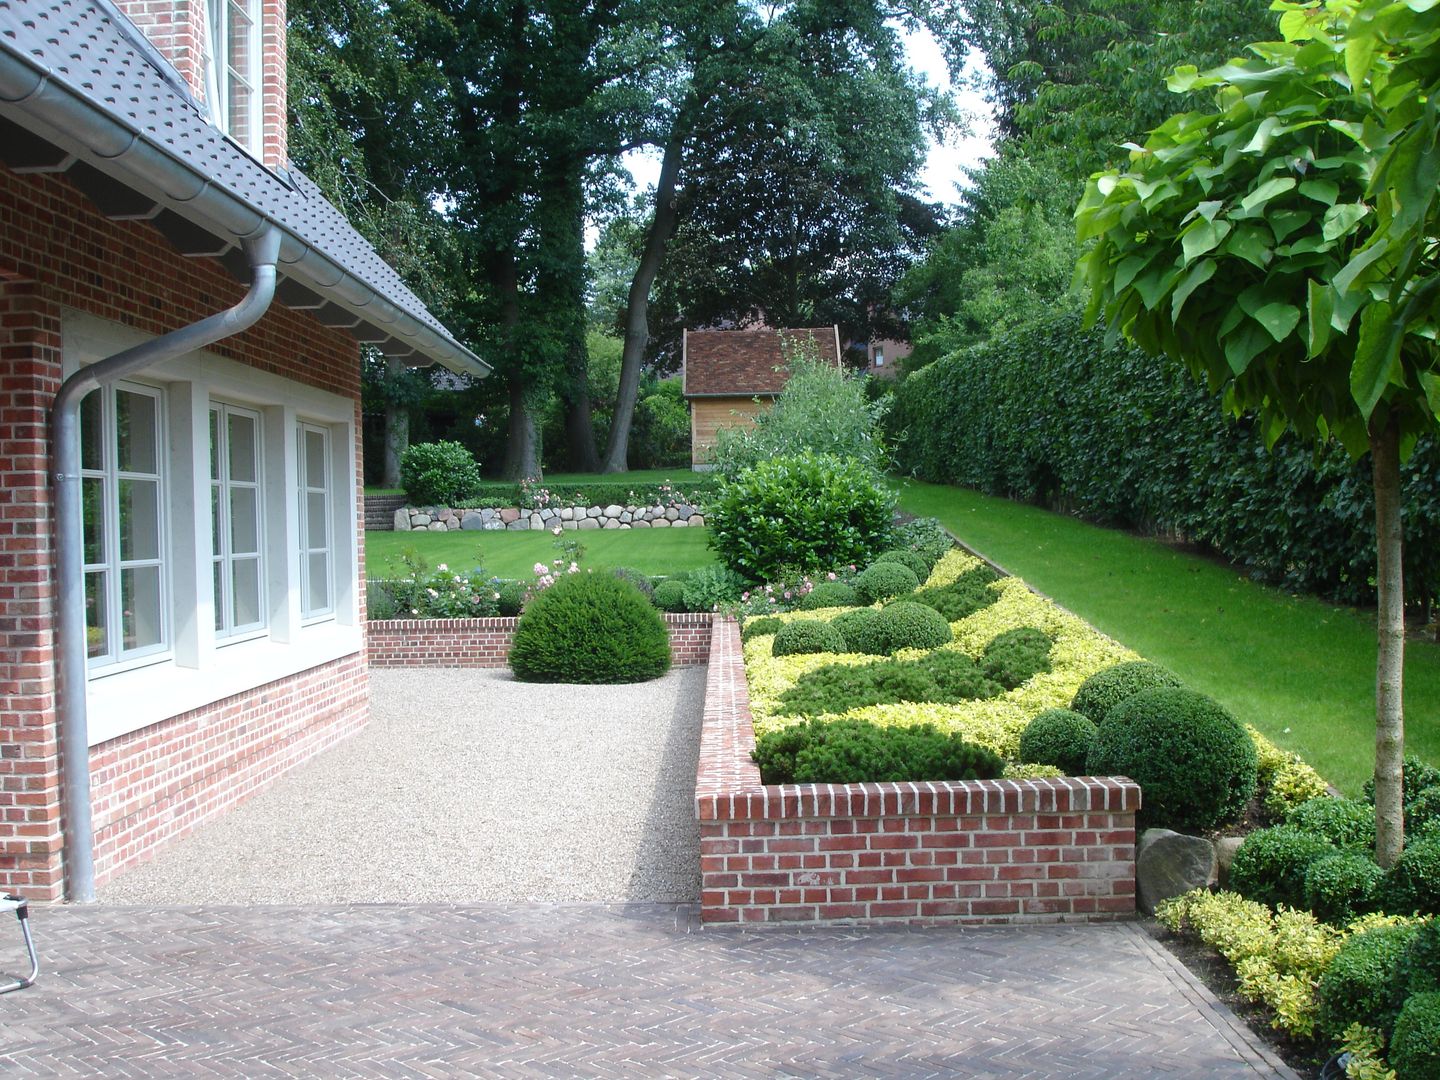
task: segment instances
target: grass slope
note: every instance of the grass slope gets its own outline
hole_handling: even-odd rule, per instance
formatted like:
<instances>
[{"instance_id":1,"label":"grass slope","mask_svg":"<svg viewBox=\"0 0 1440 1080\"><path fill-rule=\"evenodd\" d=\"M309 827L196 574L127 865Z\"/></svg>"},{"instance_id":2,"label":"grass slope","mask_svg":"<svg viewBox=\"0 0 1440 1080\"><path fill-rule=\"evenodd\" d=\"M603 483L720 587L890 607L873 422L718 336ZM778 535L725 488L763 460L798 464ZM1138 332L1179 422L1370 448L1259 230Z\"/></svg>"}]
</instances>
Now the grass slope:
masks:
<instances>
[{"instance_id":1,"label":"grass slope","mask_svg":"<svg viewBox=\"0 0 1440 1080\"><path fill-rule=\"evenodd\" d=\"M1372 615L1257 585L1224 566L1153 541L1017 503L943 485L908 482L901 488L901 506L913 514L936 517L963 541L1131 649L1166 666L1282 746L1298 752L1335 785L1354 795L1373 768L1375 629ZM1407 649L1405 684L1408 750L1440 763L1440 646L1411 642Z\"/></svg>"},{"instance_id":2,"label":"grass slope","mask_svg":"<svg viewBox=\"0 0 1440 1080\"><path fill-rule=\"evenodd\" d=\"M536 561L548 563L559 555L552 534L546 531L487 531L411 532L367 531L367 573L375 578L404 572L402 556L412 550L429 566L443 563L457 570L468 570L481 564L487 572L505 578L530 578ZM708 530L700 528L642 530L593 530L565 533L566 539L577 538L585 549L583 564L587 568L629 567L651 575L672 574L708 565L716 560L707 546Z\"/></svg>"}]
</instances>

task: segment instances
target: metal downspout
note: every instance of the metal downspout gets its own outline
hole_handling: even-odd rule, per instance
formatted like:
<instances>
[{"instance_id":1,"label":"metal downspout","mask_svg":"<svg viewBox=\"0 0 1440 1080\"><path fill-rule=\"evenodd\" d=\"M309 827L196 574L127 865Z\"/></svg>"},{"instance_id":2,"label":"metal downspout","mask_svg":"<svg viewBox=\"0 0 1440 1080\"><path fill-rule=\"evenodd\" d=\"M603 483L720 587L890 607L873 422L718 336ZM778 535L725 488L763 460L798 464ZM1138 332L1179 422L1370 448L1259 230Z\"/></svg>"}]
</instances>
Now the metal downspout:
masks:
<instances>
[{"instance_id":1,"label":"metal downspout","mask_svg":"<svg viewBox=\"0 0 1440 1080\"><path fill-rule=\"evenodd\" d=\"M233 307L82 368L64 381L51 408L56 522L56 621L57 679L56 694L62 776L62 849L66 899L87 904L95 900L93 825L90 792L87 699L87 644L84 579L79 407L88 392L157 363L197 350L247 329L262 317L273 300L281 233L271 225L254 237L241 241L252 270L252 281L246 296Z\"/></svg>"}]
</instances>

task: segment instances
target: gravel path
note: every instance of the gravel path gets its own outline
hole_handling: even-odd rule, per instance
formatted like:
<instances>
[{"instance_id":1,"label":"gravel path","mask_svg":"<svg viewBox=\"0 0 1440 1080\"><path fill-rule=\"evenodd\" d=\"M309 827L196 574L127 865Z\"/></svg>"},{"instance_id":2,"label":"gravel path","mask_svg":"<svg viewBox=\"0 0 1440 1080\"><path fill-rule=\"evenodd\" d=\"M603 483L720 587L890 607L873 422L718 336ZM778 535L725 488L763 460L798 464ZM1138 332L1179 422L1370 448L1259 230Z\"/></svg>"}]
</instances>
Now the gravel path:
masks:
<instances>
[{"instance_id":1,"label":"gravel path","mask_svg":"<svg viewBox=\"0 0 1440 1080\"><path fill-rule=\"evenodd\" d=\"M693 794L705 681L705 667L679 668L651 683L608 687L520 684L506 671L427 669L374 670L371 674L372 720L363 732L287 776L266 791L98 890L102 903L145 904L601 901L696 902L699 894L698 829L693 816Z\"/></svg>"}]
</instances>

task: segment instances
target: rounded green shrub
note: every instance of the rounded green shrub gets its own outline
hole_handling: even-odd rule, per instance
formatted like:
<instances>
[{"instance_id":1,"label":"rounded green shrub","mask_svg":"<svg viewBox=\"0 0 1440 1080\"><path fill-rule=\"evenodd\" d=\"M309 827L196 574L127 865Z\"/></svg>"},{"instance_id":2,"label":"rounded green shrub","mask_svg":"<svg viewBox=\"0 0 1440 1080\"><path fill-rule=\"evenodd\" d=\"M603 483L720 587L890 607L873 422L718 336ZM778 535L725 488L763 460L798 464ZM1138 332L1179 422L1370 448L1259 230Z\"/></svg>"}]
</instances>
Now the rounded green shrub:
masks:
<instances>
[{"instance_id":1,"label":"rounded green shrub","mask_svg":"<svg viewBox=\"0 0 1440 1080\"><path fill-rule=\"evenodd\" d=\"M400 480L411 503L423 506L453 506L474 496L479 489L482 481L478 464L470 451L459 442L439 442L412 444L401 457Z\"/></svg>"},{"instance_id":2,"label":"rounded green shrub","mask_svg":"<svg viewBox=\"0 0 1440 1080\"><path fill-rule=\"evenodd\" d=\"M778 618L773 616L764 616L748 620L743 626L741 631L742 641L748 641L752 638L776 633L785 623Z\"/></svg>"},{"instance_id":3,"label":"rounded green shrub","mask_svg":"<svg viewBox=\"0 0 1440 1080\"><path fill-rule=\"evenodd\" d=\"M1440 786L1430 786L1421 790L1404 806L1406 834L1418 834L1432 831L1440 822Z\"/></svg>"},{"instance_id":4,"label":"rounded green shrub","mask_svg":"<svg viewBox=\"0 0 1440 1080\"><path fill-rule=\"evenodd\" d=\"M1440 838L1427 835L1407 845L1387 874L1382 893L1384 910L1398 914L1440 914Z\"/></svg>"},{"instance_id":5,"label":"rounded green shrub","mask_svg":"<svg viewBox=\"0 0 1440 1080\"><path fill-rule=\"evenodd\" d=\"M1087 717L1071 710L1055 708L1043 711L1030 721L1022 733L1019 742L1019 757L1021 762L1056 766L1071 776L1084 774L1088 754L1097 732L1096 725Z\"/></svg>"},{"instance_id":6,"label":"rounded green shrub","mask_svg":"<svg viewBox=\"0 0 1440 1080\"><path fill-rule=\"evenodd\" d=\"M611 572L619 579L628 582L637 588L646 599L653 601L654 585L650 577L636 570L625 567L615 567Z\"/></svg>"},{"instance_id":7,"label":"rounded green shrub","mask_svg":"<svg viewBox=\"0 0 1440 1080\"><path fill-rule=\"evenodd\" d=\"M683 588L685 610L692 612L710 612L718 609L720 605L736 603L747 589L748 583L741 577L726 567L711 565L694 570L684 579Z\"/></svg>"},{"instance_id":8,"label":"rounded green shrub","mask_svg":"<svg viewBox=\"0 0 1440 1080\"><path fill-rule=\"evenodd\" d=\"M859 603L858 594L854 587L842 581L825 581L818 584L801 599L799 606L800 610L813 610L834 607L851 607Z\"/></svg>"},{"instance_id":9,"label":"rounded green shrub","mask_svg":"<svg viewBox=\"0 0 1440 1080\"><path fill-rule=\"evenodd\" d=\"M952 629L940 614L928 606L903 601L891 604L880 611L869 627L874 639L870 651L887 654L903 648L933 649L952 640Z\"/></svg>"},{"instance_id":10,"label":"rounded green shrub","mask_svg":"<svg viewBox=\"0 0 1440 1080\"><path fill-rule=\"evenodd\" d=\"M1235 854L1229 876L1229 888L1246 898L1273 908L1281 904L1294 908L1305 907L1305 877L1312 863L1336 853L1337 849L1327 841L1286 826L1275 826L1250 832Z\"/></svg>"},{"instance_id":11,"label":"rounded green shrub","mask_svg":"<svg viewBox=\"0 0 1440 1080\"><path fill-rule=\"evenodd\" d=\"M878 646L880 642L874 630L874 625L881 612L867 607L841 613L830 620L831 625L839 631L844 639L847 652L879 655L884 653Z\"/></svg>"},{"instance_id":12,"label":"rounded green shrub","mask_svg":"<svg viewBox=\"0 0 1440 1080\"><path fill-rule=\"evenodd\" d=\"M530 600L517 624L508 662L517 678L526 682L623 683L644 681L663 675L670 667L669 638L663 618L632 585L607 574L583 573L565 576Z\"/></svg>"},{"instance_id":13,"label":"rounded green shrub","mask_svg":"<svg viewBox=\"0 0 1440 1080\"><path fill-rule=\"evenodd\" d=\"M971 658L959 651L938 649L919 659L909 661L887 660L866 664L831 664L805 673L780 695L776 711L781 714L811 716L842 713L865 706L902 702L954 703L997 696L1002 688L986 678Z\"/></svg>"},{"instance_id":14,"label":"rounded green shrub","mask_svg":"<svg viewBox=\"0 0 1440 1080\"><path fill-rule=\"evenodd\" d=\"M661 610L670 613L682 613L686 611L684 583L673 579L668 579L661 582L654 587L652 598L653 604Z\"/></svg>"},{"instance_id":15,"label":"rounded green shrub","mask_svg":"<svg viewBox=\"0 0 1440 1080\"><path fill-rule=\"evenodd\" d=\"M1303 802L1287 815L1285 823L1305 833L1316 836L1340 847L1374 847L1376 830L1374 807L1360 801L1342 798L1320 797Z\"/></svg>"},{"instance_id":16,"label":"rounded green shrub","mask_svg":"<svg viewBox=\"0 0 1440 1080\"><path fill-rule=\"evenodd\" d=\"M981 666L987 676L1008 690L1015 689L1037 674L1051 670L1050 653L1053 642L1044 632L1032 627L1021 627L999 634L987 644Z\"/></svg>"},{"instance_id":17,"label":"rounded green shrub","mask_svg":"<svg viewBox=\"0 0 1440 1080\"><path fill-rule=\"evenodd\" d=\"M1440 992L1426 992L1411 996L1404 1004L1396 1021L1388 1055L1388 1062L1395 1071L1396 1080L1440 1080Z\"/></svg>"},{"instance_id":18,"label":"rounded green shrub","mask_svg":"<svg viewBox=\"0 0 1440 1080\"><path fill-rule=\"evenodd\" d=\"M951 781L997 778L1003 770L1003 761L990 750L967 742L957 734L940 731L931 725L883 727L864 721L840 719L830 721L810 720L759 737L754 755L765 784Z\"/></svg>"},{"instance_id":19,"label":"rounded green shrub","mask_svg":"<svg viewBox=\"0 0 1440 1080\"><path fill-rule=\"evenodd\" d=\"M885 563L896 563L906 566L916 575L917 583L924 582L931 572L932 566L926 559L917 552L906 549L891 549L877 556L870 565L877 565Z\"/></svg>"},{"instance_id":20,"label":"rounded green shrub","mask_svg":"<svg viewBox=\"0 0 1440 1080\"><path fill-rule=\"evenodd\" d=\"M1147 661L1134 661L1116 665L1096 673L1084 681L1077 690L1070 706L1072 710L1083 713L1099 726L1114 707L1128 698L1143 691L1183 687L1181 681L1166 669Z\"/></svg>"},{"instance_id":21,"label":"rounded green shrub","mask_svg":"<svg viewBox=\"0 0 1440 1080\"><path fill-rule=\"evenodd\" d=\"M911 569L898 563L876 563L858 574L853 584L861 604L871 604L914 592L919 585L919 578Z\"/></svg>"},{"instance_id":22,"label":"rounded green shrub","mask_svg":"<svg viewBox=\"0 0 1440 1080\"><path fill-rule=\"evenodd\" d=\"M512 617L520 614L524 605L528 587L524 581L508 580L501 583L496 590L499 594L497 604L499 615Z\"/></svg>"},{"instance_id":23,"label":"rounded green shrub","mask_svg":"<svg viewBox=\"0 0 1440 1080\"><path fill-rule=\"evenodd\" d=\"M1127 775L1142 788L1142 809L1139 817L1144 827L1161 826L1183 831L1211 828L1238 819L1256 788L1258 756L1253 741L1242 725L1218 703L1201 694L1180 688L1146 690L1119 701L1099 727L1085 766L1089 775Z\"/></svg>"},{"instance_id":24,"label":"rounded green shrub","mask_svg":"<svg viewBox=\"0 0 1440 1080\"><path fill-rule=\"evenodd\" d=\"M1401 964L1399 975L1401 987L1406 995L1440 991L1440 920L1432 919L1420 925Z\"/></svg>"},{"instance_id":25,"label":"rounded green shrub","mask_svg":"<svg viewBox=\"0 0 1440 1080\"><path fill-rule=\"evenodd\" d=\"M1306 868L1303 883L1303 905L1324 921L1337 926L1343 926L1358 916L1375 910L1384 872L1369 856L1359 851L1333 851L1316 859Z\"/></svg>"},{"instance_id":26,"label":"rounded green shrub","mask_svg":"<svg viewBox=\"0 0 1440 1080\"><path fill-rule=\"evenodd\" d=\"M1413 754L1404 754L1402 761L1403 776L1402 787L1402 803L1407 806L1418 798L1421 792L1430 787L1440 786L1440 770ZM1363 783L1362 796L1366 802L1374 803L1374 780L1372 776Z\"/></svg>"},{"instance_id":27,"label":"rounded green shrub","mask_svg":"<svg viewBox=\"0 0 1440 1080\"><path fill-rule=\"evenodd\" d=\"M1390 1034L1395 1023L1397 1010L1396 972L1416 931L1414 925L1377 926L1347 938L1319 981L1316 992L1319 1028L1336 1038L1352 1023L1359 1023Z\"/></svg>"},{"instance_id":28,"label":"rounded green shrub","mask_svg":"<svg viewBox=\"0 0 1440 1080\"><path fill-rule=\"evenodd\" d=\"M726 566L753 581L777 581L788 568L811 572L862 561L888 535L896 497L878 474L856 460L808 453L760 461L724 483L707 516L711 546Z\"/></svg>"},{"instance_id":29,"label":"rounded green shrub","mask_svg":"<svg viewBox=\"0 0 1440 1080\"><path fill-rule=\"evenodd\" d=\"M783 624L774 636L771 655L780 656L826 652L839 653L846 651L843 635L827 622L818 620L798 620Z\"/></svg>"}]
</instances>

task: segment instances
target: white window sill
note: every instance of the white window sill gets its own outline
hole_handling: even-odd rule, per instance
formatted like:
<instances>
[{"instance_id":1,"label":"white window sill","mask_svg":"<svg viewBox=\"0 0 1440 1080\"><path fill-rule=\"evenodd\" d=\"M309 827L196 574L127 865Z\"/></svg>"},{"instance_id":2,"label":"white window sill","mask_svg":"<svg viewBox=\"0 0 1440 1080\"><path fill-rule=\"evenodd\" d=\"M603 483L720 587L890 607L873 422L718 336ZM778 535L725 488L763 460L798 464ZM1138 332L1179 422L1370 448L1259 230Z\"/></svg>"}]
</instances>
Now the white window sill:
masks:
<instances>
[{"instance_id":1,"label":"white window sill","mask_svg":"<svg viewBox=\"0 0 1440 1080\"><path fill-rule=\"evenodd\" d=\"M180 667L169 661L90 679L88 690L88 743L91 747L156 723L360 651L364 643L360 628L329 622L305 628L298 642L284 646L264 639L236 643L216 650L204 670Z\"/></svg>"}]
</instances>

